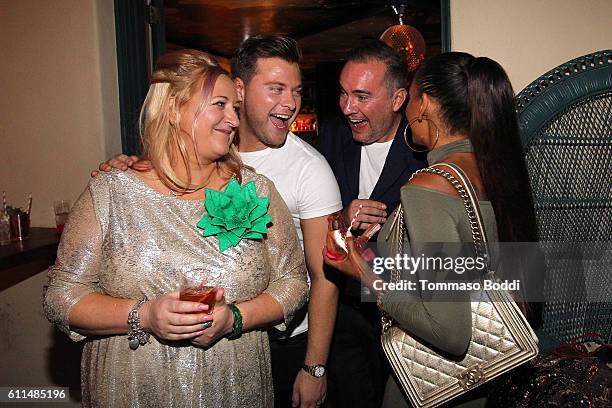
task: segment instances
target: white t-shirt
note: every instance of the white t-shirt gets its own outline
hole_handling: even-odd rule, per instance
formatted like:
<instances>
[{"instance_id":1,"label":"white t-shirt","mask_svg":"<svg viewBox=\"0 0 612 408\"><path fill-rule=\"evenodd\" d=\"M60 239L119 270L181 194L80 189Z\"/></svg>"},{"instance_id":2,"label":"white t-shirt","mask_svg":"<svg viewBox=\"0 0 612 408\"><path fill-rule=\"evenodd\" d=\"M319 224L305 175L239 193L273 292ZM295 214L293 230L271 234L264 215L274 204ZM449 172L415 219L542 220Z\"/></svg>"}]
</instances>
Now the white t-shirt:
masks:
<instances>
[{"instance_id":1,"label":"white t-shirt","mask_svg":"<svg viewBox=\"0 0 612 408\"><path fill-rule=\"evenodd\" d=\"M381 174L393 140L393 139L387 142L377 143L362 146L361 151L360 165L359 182L359 199L369 199L370 196Z\"/></svg>"},{"instance_id":2,"label":"white t-shirt","mask_svg":"<svg viewBox=\"0 0 612 408\"><path fill-rule=\"evenodd\" d=\"M294 134L290 132L284 145L279 148L269 148L252 152L241 152L240 156L244 163L254 168L256 172L268 177L273 183L289 209L301 244L303 249L303 235L300 224L300 219L309 219L327 215L342 209L340 192L334 174L324 157L314 148ZM306 316L303 322L293 330L291 337L300 334L308 330L308 321Z\"/></svg>"}]
</instances>

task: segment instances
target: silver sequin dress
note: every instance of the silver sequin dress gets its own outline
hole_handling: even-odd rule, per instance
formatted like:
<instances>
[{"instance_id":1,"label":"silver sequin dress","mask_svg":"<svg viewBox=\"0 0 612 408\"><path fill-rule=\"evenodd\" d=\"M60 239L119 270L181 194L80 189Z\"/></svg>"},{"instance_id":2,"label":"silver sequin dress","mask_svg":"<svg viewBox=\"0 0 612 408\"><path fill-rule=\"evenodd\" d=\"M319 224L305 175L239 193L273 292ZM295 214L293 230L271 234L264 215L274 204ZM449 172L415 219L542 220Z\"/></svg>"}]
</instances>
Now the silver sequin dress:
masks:
<instances>
[{"instance_id":1,"label":"silver sequin dress","mask_svg":"<svg viewBox=\"0 0 612 408\"><path fill-rule=\"evenodd\" d=\"M271 182L262 176L244 168L243 183L254 180L258 195L270 197L269 212L274 219L265 240L242 240L237 246L219 253L217 237L203 237L195 225L205 211L204 202L181 200L155 192L131 171L104 173L93 179L74 207L60 243L56 264L49 269L49 282L44 295L44 306L47 317L75 341L86 338L70 329L68 320L71 309L84 296L94 291L120 298L138 299L143 295L150 299L177 289L178 278L187 270L202 269L208 283L225 288L227 302L243 302L266 292L278 301L284 310L285 324L307 298L306 268L290 213ZM222 339L208 349L194 347L188 342L171 342L151 337L151 342L132 351L129 347L126 335L88 338L83 351L81 369L84 406L126 407L272 407L273 398L268 339L265 331L253 330L234 340Z\"/></svg>"}]
</instances>

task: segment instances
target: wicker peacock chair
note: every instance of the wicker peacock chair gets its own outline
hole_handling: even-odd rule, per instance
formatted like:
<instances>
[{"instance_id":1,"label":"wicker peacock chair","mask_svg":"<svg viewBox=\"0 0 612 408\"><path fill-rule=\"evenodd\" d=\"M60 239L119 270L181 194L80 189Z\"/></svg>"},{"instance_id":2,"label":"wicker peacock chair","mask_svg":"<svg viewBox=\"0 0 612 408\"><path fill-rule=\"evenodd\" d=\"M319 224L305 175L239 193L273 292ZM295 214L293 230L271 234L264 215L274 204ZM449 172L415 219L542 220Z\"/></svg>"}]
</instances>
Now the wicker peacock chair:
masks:
<instances>
[{"instance_id":1,"label":"wicker peacock chair","mask_svg":"<svg viewBox=\"0 0 612 408\"><path fill-rule=\"evenodd\" d=\"M612 50L605 50L574 59L544 74L517 95L517 109L522 132L522 139L533 192L540 237L544 249L547 269L544 285L544 294L547 300L543 310L543 331L560 341L567 341L576 336L590 332L601 333L608 343L612 343Z\"/></svg>"}]
</instances>

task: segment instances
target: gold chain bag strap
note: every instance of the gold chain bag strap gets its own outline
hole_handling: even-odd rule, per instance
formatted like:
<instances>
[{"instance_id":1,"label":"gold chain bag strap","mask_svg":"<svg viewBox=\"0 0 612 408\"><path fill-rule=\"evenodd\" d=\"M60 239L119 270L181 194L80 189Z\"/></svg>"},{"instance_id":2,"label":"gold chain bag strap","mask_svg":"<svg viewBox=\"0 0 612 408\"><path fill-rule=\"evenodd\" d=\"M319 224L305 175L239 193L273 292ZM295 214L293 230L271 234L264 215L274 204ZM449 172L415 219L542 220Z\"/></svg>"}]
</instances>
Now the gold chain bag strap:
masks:
<instances>
[{"instance_id":1,"label":"gold chain bag strap","mask_svg":"<svg viewBox=\"0 0 612 408\"><path fill-rule=\"evenodd\" d=\"M537 337L511 296L505 291L482 289L472 296L471 308L472 314L472 336L465 356L459 361L450 359L429 348L400 328L383 311L382 322L382 346L403 390L415 407L434 407L446 402L466 392L535 357L538 352ZM476 254L484 259L486 265L485 272L486 279L495 279L494 271L490 269L489 247L475 190L462 170L454 164L440 163L439 165L451 168L457 176L439 168L429 167L415 173L427 172L444 177L454 186L463 202L470 223ZM403 211L400 204L388 235L397 241L398 254L403 252L404 231ZM391 282L399 282L400 272L394 269L391 273Z\"/></svg>"}]
</instances>

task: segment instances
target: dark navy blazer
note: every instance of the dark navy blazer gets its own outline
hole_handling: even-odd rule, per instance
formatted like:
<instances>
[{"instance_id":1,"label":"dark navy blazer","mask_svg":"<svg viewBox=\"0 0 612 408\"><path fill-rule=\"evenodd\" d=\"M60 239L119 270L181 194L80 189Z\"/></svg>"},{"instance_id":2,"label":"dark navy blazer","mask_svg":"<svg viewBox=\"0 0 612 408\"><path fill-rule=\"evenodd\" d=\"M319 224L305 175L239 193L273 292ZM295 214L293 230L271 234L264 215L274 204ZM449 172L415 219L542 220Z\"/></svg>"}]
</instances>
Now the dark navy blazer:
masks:
<instances>
[{"instance_id":1,"label":"dark navy blazer","mask_svg":"<svg viewBox=\"0 0 612 408\"><path fill-rule=\"evenodd\" d=\"M330 376L330 388L337 387L342 388L337 393L352 394L364 402L358 406L373 406L380 405L389 368L379 346L380 330L380 316L374 302L363 302L363 293L359 282L334 271L330 268L326 268L326 276L338 286L341 293L330 358L330 375L336 371L351 379L349 385ZM324 122L320 128L318 139L319 148L333 170L340 189L343 206L347 207L359 195L359 178L361 151L362 145L353 141L351 129L346 122L338 120L333 122ZM400 189L407 181L413 172L425 166L425 156L421 154L417 156L405 145L403 133L407 123L402 114L402 119L389 151L380 177L369 198L386 204L388 215L400 204ZM363 367L368 367L368 374L381 382L363 381Z\"/></svg>"},{"instance_id":2,"label":"dark navy blazer","mask_svg":"<svg viewBox=\"0 0 612 408\"><path fill-rule=\"evenodd\" d=\"M347 207L351 201L358 198L359 190L359 177L361 149L362 145L353 140L351 130L346 122L338 120L322 124L318 137L319 150L327 160L333 171L340 189L343 206ZM426 166L426 154L416 154L406 146L403 134L407 121L402 114L402 118L384 165L381 175L369 198L386 204L388 215L400 204L400 189L407 181L413 172ZM410 138L410 128L407 134Z\"/></svg>"}]
</instances>

